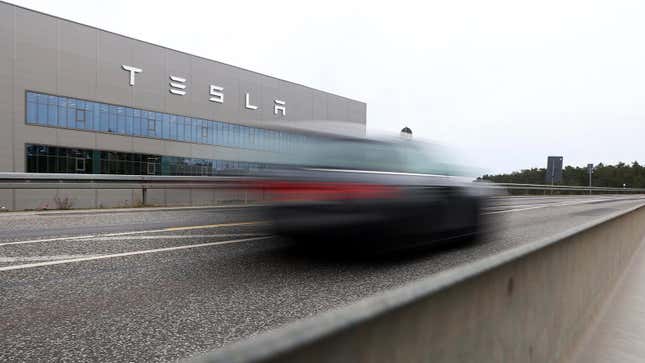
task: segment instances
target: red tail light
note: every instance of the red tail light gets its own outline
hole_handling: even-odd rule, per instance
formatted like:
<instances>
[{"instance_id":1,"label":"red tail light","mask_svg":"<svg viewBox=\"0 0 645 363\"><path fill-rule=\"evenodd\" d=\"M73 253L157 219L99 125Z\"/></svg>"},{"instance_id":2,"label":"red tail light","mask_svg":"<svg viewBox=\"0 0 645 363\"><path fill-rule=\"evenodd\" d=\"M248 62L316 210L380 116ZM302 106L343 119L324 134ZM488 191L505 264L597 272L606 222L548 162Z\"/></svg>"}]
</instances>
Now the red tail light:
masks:
<instances>
[{"instance_id":1,"label":"red tail light","mask_svg":"<svg viewBox=\"0 0 645 363\"><path fill-rule=\"evenodd\" d=\"M398 197L399 191L397 187L377 184L351 183L300 182L270 181L259 183L257 186L269 194L269 198L276 201L313 201L336 200L365 199L388 199Z\"/></svg>"}]
</instances>

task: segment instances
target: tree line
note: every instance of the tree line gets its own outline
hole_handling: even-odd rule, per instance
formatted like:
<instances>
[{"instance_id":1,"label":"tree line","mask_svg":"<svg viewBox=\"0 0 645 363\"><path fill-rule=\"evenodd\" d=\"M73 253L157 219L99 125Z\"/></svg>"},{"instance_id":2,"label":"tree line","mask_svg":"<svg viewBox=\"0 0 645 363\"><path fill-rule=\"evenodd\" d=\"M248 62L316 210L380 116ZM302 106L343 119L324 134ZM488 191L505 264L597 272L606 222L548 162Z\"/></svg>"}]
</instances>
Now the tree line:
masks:
<instances>
[{"instance_id":1,"label":"tree line","mask_svg":"<svg viewBox=\"0 0 645 363\"><path fill-rule=\"evenodd\" d=\"M621 162L615 165L605 165L601 163L597 164L593 169L592 178L592 185L600 187L614 187L645 188L645 167L641 166L638 162L635 161L630 165ZM546 168L531 168L506 174L488 175L488 173L477 179L501 183L545 184ZM580 167L566 166L563 170L562 182L558 184L577 186L587 186L589 182L587 167Z\"/></svg>"}]
</instances>

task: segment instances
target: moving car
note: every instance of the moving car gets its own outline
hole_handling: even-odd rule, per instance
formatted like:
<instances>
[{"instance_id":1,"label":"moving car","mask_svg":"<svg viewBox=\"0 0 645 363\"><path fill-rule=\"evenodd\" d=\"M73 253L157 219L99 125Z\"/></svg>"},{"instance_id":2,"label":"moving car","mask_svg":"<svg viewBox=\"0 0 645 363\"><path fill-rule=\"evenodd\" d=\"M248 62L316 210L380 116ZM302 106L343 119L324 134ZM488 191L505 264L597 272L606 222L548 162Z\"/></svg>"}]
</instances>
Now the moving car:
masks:
<instances>
[{"instance_id":1,"label":"moving car","mask_svg":"<svg viewBox=\"0 0 645 363\"><path fill-rule=\"evenodd\" d=\"M259 174L257 185L273 203L265 209L274 233L300 241L319 239L332 243L376 243L389 245L395 247L405 244L464 237L473 238L481 231L481 211L487 196L467 178L458 177L462 169L448 161L448 155L439 146L405 139L383 139L341 136L330 134L307 135L304 142L280 159L274 157L272 167Z\"/></svg>"}]
</instances>

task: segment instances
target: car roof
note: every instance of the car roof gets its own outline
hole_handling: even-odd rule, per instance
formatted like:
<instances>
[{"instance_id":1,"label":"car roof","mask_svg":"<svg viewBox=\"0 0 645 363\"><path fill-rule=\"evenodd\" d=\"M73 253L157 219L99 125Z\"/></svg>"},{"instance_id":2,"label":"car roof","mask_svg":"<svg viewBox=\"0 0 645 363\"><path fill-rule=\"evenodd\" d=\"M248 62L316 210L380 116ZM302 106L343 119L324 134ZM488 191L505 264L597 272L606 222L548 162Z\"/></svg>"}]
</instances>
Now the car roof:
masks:
<instances>
[{"instance_id":1,"label":"car roof","mask_svg":"<svg viewBox=\"0 0 645 363\"><path fill-rule=\"evenodd\" d=\"M365 125L351 122L331 121L291 121L287 122L281 121L250 121L245 123L246 125L256 127L272 130L292 133L312 135L329 138L351 139L362 140L369 139L366 134L366 129Z\"/></svg>"}]
</instances>

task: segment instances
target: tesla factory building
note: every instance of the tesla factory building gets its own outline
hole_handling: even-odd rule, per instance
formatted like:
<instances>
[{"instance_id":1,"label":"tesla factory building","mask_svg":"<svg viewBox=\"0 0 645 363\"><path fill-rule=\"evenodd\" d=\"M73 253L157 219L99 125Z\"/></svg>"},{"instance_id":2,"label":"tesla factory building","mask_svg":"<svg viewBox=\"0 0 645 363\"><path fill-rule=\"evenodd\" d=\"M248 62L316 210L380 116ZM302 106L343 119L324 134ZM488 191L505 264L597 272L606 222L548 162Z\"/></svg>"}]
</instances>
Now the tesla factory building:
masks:
<instances>
[{"instance_id":1,"label":"tesla factory building","mask_svg":"<svg viewBox=\"0 0 645 363\"><path fill-rule=\"evenodd\" d=\"M366 104L287 81L134 39L6 3L0 2L0 139L0 172L67 173L148 175L216 175L225 169L246 169L255 167L258 153L275 150L288 151L294 135L262 127L262 123L319 120L341 121L366 126ZM38 193L26 195L17 189L10 194L0 189L0 203L10 209L40 208ZM125 194L115 199L133 202L138 197ZM86 207L98 206L94 194L94 204L78 199ZM165 194L159 204L173 204ZM174 204L191 204L186 201Z\"/></svg>"}]
</instances>

